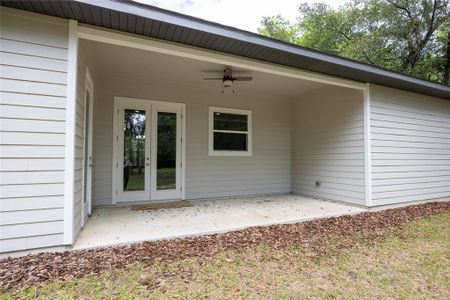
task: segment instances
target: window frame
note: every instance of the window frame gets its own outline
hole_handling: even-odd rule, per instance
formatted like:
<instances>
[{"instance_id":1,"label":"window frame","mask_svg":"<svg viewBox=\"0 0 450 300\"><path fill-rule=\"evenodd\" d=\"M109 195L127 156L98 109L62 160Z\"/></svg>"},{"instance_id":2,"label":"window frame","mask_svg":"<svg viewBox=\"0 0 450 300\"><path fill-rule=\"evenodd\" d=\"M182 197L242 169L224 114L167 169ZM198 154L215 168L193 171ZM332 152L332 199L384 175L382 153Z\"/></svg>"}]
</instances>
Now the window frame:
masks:
<instances>
[{"instance_id":1,"label":"window frame","mask_svg":"<svg viewBox=\"0 0 450 300\"><path fill-rule=\"evenodd\" d=\"M209 156L252 156L252 113L250 110L246 110L229 108L210 106L209 109L209 128L208 132L209 140ZM214 150L214 132L232 133L239 134L247 134L247 151L233 150ZM214 129L214 114L215 112L223 113L243 115L247 115L247 131L222 130L218 130Z\"/></svg>"}]
</instances>

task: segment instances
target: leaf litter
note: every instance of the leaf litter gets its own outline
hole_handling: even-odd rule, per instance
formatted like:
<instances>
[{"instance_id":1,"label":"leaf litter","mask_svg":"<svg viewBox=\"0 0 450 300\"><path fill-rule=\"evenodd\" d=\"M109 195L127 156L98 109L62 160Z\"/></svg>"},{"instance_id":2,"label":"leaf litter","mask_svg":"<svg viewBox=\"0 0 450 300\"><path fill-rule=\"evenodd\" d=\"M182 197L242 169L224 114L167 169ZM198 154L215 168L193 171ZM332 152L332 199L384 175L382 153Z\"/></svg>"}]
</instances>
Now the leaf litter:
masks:
<instances>
[{"instance_id":1,"label":"leaf litter","mask_svg":"<svg viewBox=\"0 0 450 300\"><path fill-rule=\"evenodd\" d=\"M171 262L192 257L211 258L222 251L246 249L263 245L276 249L283 249L289 247L296 247L310 253L320 254L325 252L328 244L323 242L338 237L342 242L336 245L338 249L355 247L350 237L357 235L361 240L372 241L383 234L383 230L401 227L413 221L429 216L440 213L450 212L450 202L433 202L419 205L415 205L375 212L367 212L349 216L334 217L290 224L254 227L232 232L197 237L129 244L125 246L109 247L74 251L38 253L16 258L7 258L0 261L0 291L11 291L52 281L67 281L116 268L125 268L134 264L139 263L149 266L156 262ZM164 284L164 278L140 278L151 289ZM348 274L351 279L355 279L354 274Z\"/></svg>"}]
</instances>

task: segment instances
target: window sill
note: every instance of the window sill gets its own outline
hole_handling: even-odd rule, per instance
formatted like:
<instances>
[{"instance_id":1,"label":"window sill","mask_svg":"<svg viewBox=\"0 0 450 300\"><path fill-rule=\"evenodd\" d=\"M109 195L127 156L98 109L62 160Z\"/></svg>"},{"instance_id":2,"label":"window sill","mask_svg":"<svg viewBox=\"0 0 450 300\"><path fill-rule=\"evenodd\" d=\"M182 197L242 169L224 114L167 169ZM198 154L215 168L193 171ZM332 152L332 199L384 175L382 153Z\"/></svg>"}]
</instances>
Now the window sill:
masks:
<instances>
[{"instance_id":1,"label":"window sill","mask_svg":"<svg viewBox=\"0 0 450 300\"><path fill-rule=\"evenodd\" d=\"M248 157L252 156L252 152L250 151L209 151L209 156L218 156L237 157Z\"/></svg>"}]
</instances>

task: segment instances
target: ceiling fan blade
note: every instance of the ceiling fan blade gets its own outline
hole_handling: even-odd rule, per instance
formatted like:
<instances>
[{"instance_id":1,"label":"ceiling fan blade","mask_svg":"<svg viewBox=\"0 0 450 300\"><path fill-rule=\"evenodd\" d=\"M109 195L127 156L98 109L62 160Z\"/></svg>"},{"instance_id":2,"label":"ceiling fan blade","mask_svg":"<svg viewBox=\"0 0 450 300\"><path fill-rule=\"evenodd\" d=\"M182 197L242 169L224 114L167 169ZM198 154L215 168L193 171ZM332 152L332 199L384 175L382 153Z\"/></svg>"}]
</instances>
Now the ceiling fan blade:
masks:
<instances>
[{"instance_id":1,"label":"ceiling fan blade","mask_svg":"<svg viewBox=\"0 0 450 300\"><path fill-rule=\"evenodd\" d=\"M222 82L223 78L203 78L203 80L221 80Z\"/></svg>"},{"instance_id":2,"label":"ceiling fan blade","mask_svg":"<svg viewBox=\"0 0 450 300\"><path fill-rule=\"evenodd\" d=\"M252 81L252 77L235 77L237 78L233 78L233 80L238 81Z\"/></svg>"}]
</instances>

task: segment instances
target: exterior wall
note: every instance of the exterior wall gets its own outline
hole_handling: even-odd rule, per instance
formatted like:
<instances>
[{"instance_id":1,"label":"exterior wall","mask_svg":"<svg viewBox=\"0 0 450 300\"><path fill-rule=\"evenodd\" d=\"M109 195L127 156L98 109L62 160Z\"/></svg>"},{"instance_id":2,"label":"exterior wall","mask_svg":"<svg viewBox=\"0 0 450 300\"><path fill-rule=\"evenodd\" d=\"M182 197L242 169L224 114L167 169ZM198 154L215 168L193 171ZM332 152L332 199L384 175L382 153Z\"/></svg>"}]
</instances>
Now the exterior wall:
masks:
<instances>
[{"instance_id":1,"label":"exterior wall","mask_svg":"<svg viewBox=\"0 0 450 300\"><path fill-rule=\"evenodd\" d=\"M76 238L81 228L82 220L83 183L83 172L84 150L85 111L85 92L86 70L86 58L81 48L78 52L77 69L77 88L76 93L75 134L75 163L74 186L74 212L73 210L74 220L73 226L74 232L74 238Z\"/></svg>"},{"instance_id":2,"label":"exterior wall","mask_svg":"<svg viewBox=\"0 0 450 300\"><path fill-rule=\"evenodd\" d=\"M33 18L30 14L2 8L1 15L1 36L0 107L0 141L1 145L0 156L0 252L59 245L63 244L65 133L65 115L66 101L68 26L67 21L47 17Z\"/></svg>"},{"instance_id":3,"label":"exterior wall","mask_svg":"<svg viewBox=\"0 0 450 300\"><path fill-rule=\"evenodd\" d=\"M274 96L258 94L256 90L253 94L240 95L238 89L235 95L222 95L217 87L206 90L196 90L189 86L178 85L169 81L122 80L111 78L98 78L96 88L96 98L94 104L94 205L111 205L112 189L112 152L113 100L114 96L129 97L186 103L186 183L185 190L187 199L241 195L273 193L285 193L291 191L290 178L290 104L289 100ZM253 157L208 157L208 106L228 107L252 110L253 134Z\"/></svg>"},{"instance_id":4,"label":"exterior wall","mask_svg":"<svg viewBox=\"0 0 450 300\"><path fill-rule=\"evenodd\" d=\"M374 206L386 204L446 197L450 197L450 101L374 85L371 88L371 127L372 199Z\"/></svg>"},{"instance_id":5,"label":"exterior wall","mask_svg":"<svg viewBox=\"0 0 450 300\"><path fill-rule=\"evenodd\" d=\"M363 205L365 204L364 130L363 121L363 97L362 92L336 87L331 87L324 90L314 91L299 99L293 100L292 117L293 121L292 138L292 191L302 195L319 198L353 203ZM320 181L321 186L316 186L316 181Z\"/></svg>"}]
</instances>

